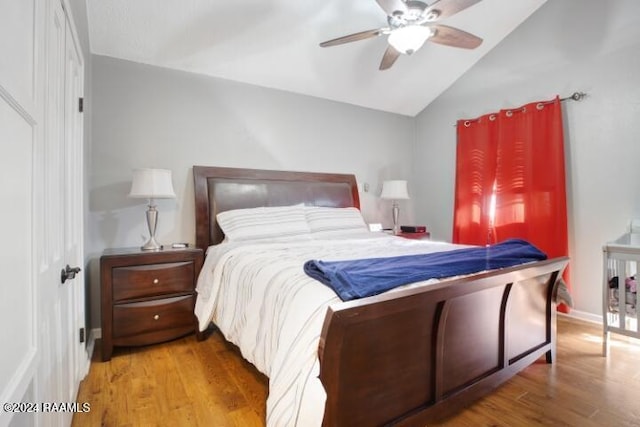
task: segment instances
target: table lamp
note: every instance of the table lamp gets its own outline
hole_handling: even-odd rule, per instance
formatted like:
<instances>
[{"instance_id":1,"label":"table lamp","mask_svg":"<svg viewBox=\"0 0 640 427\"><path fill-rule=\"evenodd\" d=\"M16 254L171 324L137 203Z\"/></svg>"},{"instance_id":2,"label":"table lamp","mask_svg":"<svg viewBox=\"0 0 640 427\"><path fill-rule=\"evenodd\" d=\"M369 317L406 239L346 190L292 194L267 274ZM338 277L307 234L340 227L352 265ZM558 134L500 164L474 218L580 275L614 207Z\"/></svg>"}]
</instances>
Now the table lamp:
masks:
<instances>
[{"instance_id":1,"label":"table lamp","mask_svg":"<svg viewBox=\"0 0 640 427\"><path fill-rule=\"evenodd\" d=\"M158 212L155 203L155 199L170 198L175 198L175 194L173 188L171 170L143 168L134 170L131 188L129 195L132 198L141 198L148 199L148 209L146 212L147 223L150 236L149 240L140 248L143 250L158 250L162 249L162 245L158 244L155 238L155 234L157 223Z\"/></svg>"},{"instance_id":2,"label":"table lamp","mask_svg":"<svg viewBox=\"0 0 640 427\"><path fill-rule=\"evenodd\" d=\"M398 225L399 211L398 200L409 199L407 188L407 181L403 180L388 180L383 182L382 191L380 197L382 199L388 199L392 200L393 232L394 234L398 234Z\"/></svg>"}]
</instances>

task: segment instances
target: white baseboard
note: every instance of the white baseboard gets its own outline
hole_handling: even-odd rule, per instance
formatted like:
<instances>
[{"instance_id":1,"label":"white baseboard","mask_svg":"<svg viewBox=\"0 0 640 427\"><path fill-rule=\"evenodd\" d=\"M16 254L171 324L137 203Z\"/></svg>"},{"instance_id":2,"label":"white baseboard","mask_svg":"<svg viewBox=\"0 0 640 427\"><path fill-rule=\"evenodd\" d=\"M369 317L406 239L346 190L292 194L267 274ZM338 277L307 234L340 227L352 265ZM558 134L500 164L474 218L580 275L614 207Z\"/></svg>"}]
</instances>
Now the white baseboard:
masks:
<instances>
[{"instance_id":1,"label":"white baseboard","mask_svg":"<svg viewBox=\"0 0 640 427\"><path fill-rule=\"evenodd\" d=\"M571 309L570 313L566 314L567 313L557 313L560 315L577 319L597 324L602 325L603 321L602 316L587 312L579 311L580 310Z\"/></svg>"},{"instance_id":2,"label":"white baseboard","mask_svg":"<svg viewBox=\"0 0 640 427\"><path fill-rule=\"evenodd\" d=\"M93 352L95 348L95 344L96 340L101 338L101 330L100 328L90 329L87 345L87 351L89 359L90 360L92 360Z\"/></svg>"}]
</instances>

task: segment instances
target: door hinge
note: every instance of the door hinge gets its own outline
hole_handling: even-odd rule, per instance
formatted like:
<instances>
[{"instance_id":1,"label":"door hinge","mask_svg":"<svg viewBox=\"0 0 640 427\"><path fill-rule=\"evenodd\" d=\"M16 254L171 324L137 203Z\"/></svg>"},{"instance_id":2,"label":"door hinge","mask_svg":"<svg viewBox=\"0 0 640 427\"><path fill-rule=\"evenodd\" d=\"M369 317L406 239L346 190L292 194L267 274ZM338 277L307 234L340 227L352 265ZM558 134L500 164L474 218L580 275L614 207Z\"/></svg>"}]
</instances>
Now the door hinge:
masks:
<instances>
[{"instance_id":1,"label":"door hinge","mask_svg":"<svg viewBox=\"0 0 640 427\"><path fill-rule=\"evenodd\" d=\"M85 341L85 328L80 328L79 333L79 341L80 343L84 343Z\"/></svg>"},{"instance_id":2,"label":"door hinge","mask_svg":"<svg viewBox=\"0 0 640 427\"><path fill-rule=\"evenodd\" d=\"M80 96L78 106L80 114L81 113L83 112L83 99L85 98L81 97Z\"/></svg>"}]
</instances>

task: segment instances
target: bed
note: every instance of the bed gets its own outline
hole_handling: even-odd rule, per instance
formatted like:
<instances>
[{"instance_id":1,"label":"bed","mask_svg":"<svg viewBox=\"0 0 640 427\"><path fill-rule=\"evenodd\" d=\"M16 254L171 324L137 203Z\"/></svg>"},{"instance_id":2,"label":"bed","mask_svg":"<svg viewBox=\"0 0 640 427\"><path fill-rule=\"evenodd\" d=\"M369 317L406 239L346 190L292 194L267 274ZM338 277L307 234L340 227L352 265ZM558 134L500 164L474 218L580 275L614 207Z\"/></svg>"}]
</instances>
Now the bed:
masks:
<instances>
[{"instance_id":1,"label":"bed","mask_svg":"<svg viewBox=\"0 0 640 427\"><path fill-rule=\"evenodd\" d=\"M308 249L308 242L274 241L228 248L220 253L225 237L217 219L218 214L239 209L301 205L339 208L360 207L356 178L350 175L194 166L196 229L196 245L209 252L198 281L198 299L196 311L200 324L199 339L212 320L228 340L237 345L244 356L269 378L269 397L267 403L267 426L326 426L375 425L423 426L428 422L448 416L488 393L542 356L550 363L554 360L556 348L556 296L559 279L569 259L558 258L437 281L423 282L364 298L343 302L326 287L301 273L295 265L319 248L326 254L350 253L342 240L314 243L318 248ZM370 239L368 246L383 246L391 251L417 251L435 243L410 241L399 237L378 235ZM274 282L284 274L274 269L274 256L286 263L297 276L283 279L284 286L296 290L286 296L274 293ZM251 289L250 277L265 276L266 286ZM242 328L253 323L256 327L246 334ZM207 282L219 282L213 290L205 287ZM276 304L266 309L265 300ZM223 262L226 268L213 268Z\"/></svg>"}]
</instances>

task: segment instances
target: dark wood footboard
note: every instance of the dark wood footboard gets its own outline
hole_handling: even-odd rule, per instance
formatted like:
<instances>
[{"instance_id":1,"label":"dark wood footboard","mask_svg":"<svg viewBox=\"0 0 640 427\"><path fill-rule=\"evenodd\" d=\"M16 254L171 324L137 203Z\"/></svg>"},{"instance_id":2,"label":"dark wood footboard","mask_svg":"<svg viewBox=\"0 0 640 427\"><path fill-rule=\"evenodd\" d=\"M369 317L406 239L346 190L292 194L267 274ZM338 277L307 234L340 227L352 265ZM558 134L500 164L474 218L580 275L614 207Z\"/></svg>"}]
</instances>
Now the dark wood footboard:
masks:
<instances>
[{"instance_id":1,"label":"dark wood footboard","mask_svg":"<svg viewBox=\"0 0 640 427\"><path fill-rule=\"evenodd\" d=\"M489 392L545 354L548 363L555 359L556 335L555 286L568 261L567 257L549 260L400 291L336 305L328 311L323 328L319 353L321 363L320 378L327 392L324 426L368 426L387 425L424 426L428 421L448 416Z\"/></svg>"}]
</instances>

